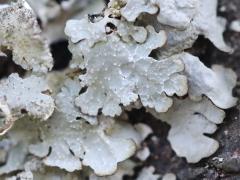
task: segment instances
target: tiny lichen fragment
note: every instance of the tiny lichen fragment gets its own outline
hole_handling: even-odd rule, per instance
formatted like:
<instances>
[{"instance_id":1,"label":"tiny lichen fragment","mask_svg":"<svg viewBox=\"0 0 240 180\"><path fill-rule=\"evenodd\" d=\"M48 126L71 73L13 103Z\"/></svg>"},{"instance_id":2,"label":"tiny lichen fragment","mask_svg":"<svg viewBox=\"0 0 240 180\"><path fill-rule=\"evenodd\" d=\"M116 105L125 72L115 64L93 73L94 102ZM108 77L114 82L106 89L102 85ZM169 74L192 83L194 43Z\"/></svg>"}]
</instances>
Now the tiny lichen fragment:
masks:
<instances>
[{"instance_id":1,"label":"tiny lichen fragment","mask_svg":"<svg viewBox=\"0 0 240 180\"><path fill-rule=\"evenodd\" d=\"M223 109L227 109L232 107L236 105L237 99L232 96L233 89L236 85L237 79L236 75L231 69L225 68L219 65L214 65L211 69L207 67L196 57L186 53L182 53L181 58L185 65L185 72L188 78L189 86L189 95L193 100L197 100L201 99L202 95L205 95L212 100L215 105Z\"/></svg>"},{"instance_id":2,"label":"tiny lichen fragment","mask_svg":"<svg viewBox=\"0 0 240 180\"><path fill-rule=\"evenodd\" d=\"M225 116L225 112L213 105L211 101L204 97L201 101L195 102L188 98L184 99L179 99L175 98L174 103L167 113L155 115L158 118L164 121L169 124L171 128L168 135L168 139L170 142L172 147L178 156L186 158L189 163L195 163L199 161L203 158L208 157L214 153L218 149L219 145L217 141L209 137L205 136L205 134L211 134L215 132L217 128L216 124L221 124Z\"/></svg>"},{"instance_id":3,"label":"tiny lichen fragment","mask_svg":"<svg viewBox=\"0 0 240 180\"><path fill-rule=\"evenodd\" d=\"M34 13L25 1L20 1L16 3L13 3L5 8L1 9L0 14L0 20L1 24L0 29L0 50L8 48L7 49L12 51L13 61L27 70L32 70L38 72L43 72L45 73L51 69L53 61L50 51L47 44L42 36L41 31Z\"/></svg>"},{"instance_id":4,"label":"tiny lichen fragment","mask_svg":"<svg viewBox=\"0 0 240 180\"><path fill-rule=\"evenodd\" d=\"M0 102L4 102L8 106L10 110L12 115L16 120L27 115L37 119L46 120L51 116L54 110L55 104L54 106L54 101L51 96L45 94L50 91L46 81L42 78L34 76L31 76L24 79L20 78L17 74L12 74L6 79L0 81Z\"/></svg>"},{"instance_id":5,"label":"tiny lichen fragment","mask_svg":"<svg viewBox=\"0 0 240 180\"><path fill-rule=\"evenodd\" d=\"M171 173L167 173L163 175L162 180L177 180L177 178L175 174Z\"/></svg>"},{"instance_id":6,"label":"tiny lichen fragment","mask_svg":"<svg viewBox=\"0 0 240 180\"><path fill-rule=\"evenodd\" d=\"M144 167L140 172L137 178L135 179L138 180L158 180L161 176L158 174L156 174L154 173L155 169L153 166L148 166L150 167Z\"/></svg>"},{"instance_id":7,"label":"tiny lichen fragment","mask_svg":"<svg viewBox=\"0 0 240 180\"><path fill-rule=\"evenodd\" d=\"M139 160L143 162L147 160L148 157L150 157L151 153L149 148L145 146L146 147L144 147L140 150L137 152L136 156Z\"/></svg>"}]
</instances>

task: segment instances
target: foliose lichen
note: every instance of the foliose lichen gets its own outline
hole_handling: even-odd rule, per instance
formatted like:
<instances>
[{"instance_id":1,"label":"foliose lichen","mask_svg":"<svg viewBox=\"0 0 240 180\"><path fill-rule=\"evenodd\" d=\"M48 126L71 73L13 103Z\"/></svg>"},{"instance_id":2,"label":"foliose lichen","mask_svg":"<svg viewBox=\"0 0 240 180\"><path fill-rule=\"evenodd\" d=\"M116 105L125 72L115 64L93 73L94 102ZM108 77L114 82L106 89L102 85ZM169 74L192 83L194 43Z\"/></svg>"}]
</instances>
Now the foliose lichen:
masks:
<instances>
[{"instance_id":1,"label":"foliose lichen","mask_svg":"<svg viewBox=\"0 0 240 180\"><path fill-rule=\"evenodd\" d=\"M5 162L0 168L0 176L9 179L54 179L60 177L66 179L76 179L88 177L92 180L102 180L121 179L125 175L132 175L136 164L128 159L136 153L138 158L144 161L149 155L150 149L141 147L143 141L152 131L147 125L141 124L134 126L129 121L126 111L142 107L158 119L168 123L171 127L167 138L178 156L185 157L189 163L195 163L211 155L218 149L219 145L217 141L206 136L205 133L211 134L215 132L218 124L223 122L225 115L224 109L232 108L238 100L232 96L232 90L235 86L237 79L235 73L231 70L219 65L214 65L210 68L206 67L198 58L184 51L192 46L200 34L207 38L219 49L226 52L232 52L231 48L224 42L222 34L225 30L226 20L216 16L217 0L110 0L103 10L96 13L96 5L104 5L103 1L93 1L90 6L88 1L63 1L59 3L49 0L43 1L20 0L11 3L0 4L0 54L5 56L7 51L12 52L12 60L28 72L22 77L15 73L0 81L0 133L2 140ZM54 67L49 43L68 37L70 51L73 57L67 70L60 72L48 72ZM154 167L143 168L138 180L146 178L156 179L161 176L154 173ZM37 21L37 15L42 22L41 28ZM96 14L82 14L92 11ZM105 179L96 175L107 176Z\"/></svg>"}]
</instances>

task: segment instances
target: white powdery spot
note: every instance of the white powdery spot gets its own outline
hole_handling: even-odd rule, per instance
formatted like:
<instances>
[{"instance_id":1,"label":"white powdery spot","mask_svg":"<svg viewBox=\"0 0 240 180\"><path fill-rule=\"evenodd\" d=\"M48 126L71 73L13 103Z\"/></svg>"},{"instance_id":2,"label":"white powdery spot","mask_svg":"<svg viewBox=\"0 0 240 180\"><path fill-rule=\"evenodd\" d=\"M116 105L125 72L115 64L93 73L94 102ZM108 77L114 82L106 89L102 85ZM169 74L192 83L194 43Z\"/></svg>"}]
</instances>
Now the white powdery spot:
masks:
<instances>
[{"instance_id":1,"label":"white powdery spot","mask_svg":"<svg viewBox=\"0 0 240 180\"><path fill-rule=\"evenodd\" d=\"M51 69L53 65L53 60L51 55L50 50L46 42L43 37L35 15L28 5L25 1L21 1L12 4L5 8L1 9L0 14L0 20L1 24L0 29L0 50L7 49L12 51L13 59L14 62L22 67L27 70L32 70L36 72L43 72L45 73Z\"/></svg>"},{"instance_id":2,"label":"white powdery spot","mask_svg":"<svg viewBox=\"0 0 240 180\"><path fill-rule=\"evenodd\" d=\"M205 134L213 134L217 128L216 124L221 124L225 116L225 112L213 105L211 101L204 97L201 101L196 102L189 99L190 98L183 99L179 99L175 98L173 105L168 112L163 114L158 114L153 112L152 111L153 115L171 125L171 128L168 135L168 139L170 142L172 147L178 156L186 158L189 163L194 163L198 162L203 158L208 157L214 153L218 149L219 145L217 141L204 135Z\"/></svg>"}]
</instances>

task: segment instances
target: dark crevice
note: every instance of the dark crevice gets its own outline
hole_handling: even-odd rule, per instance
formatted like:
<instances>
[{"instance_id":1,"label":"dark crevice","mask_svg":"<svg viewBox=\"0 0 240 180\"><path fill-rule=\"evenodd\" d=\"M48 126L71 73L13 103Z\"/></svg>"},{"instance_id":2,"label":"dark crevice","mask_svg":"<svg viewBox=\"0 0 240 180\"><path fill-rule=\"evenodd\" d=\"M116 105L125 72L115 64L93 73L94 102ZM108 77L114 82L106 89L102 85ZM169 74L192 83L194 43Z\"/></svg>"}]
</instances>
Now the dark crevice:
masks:
<instances>
[{"instance_id":1,"label":"dark crevice","mask_svg":"<svg viewBox=\"0 0 240 180\"><path fill-rule=\"evenodd\" d=\"M117 31L117 27L113 24L109 22L110 23L107 23L105 28L106 30L106 34L110 34L115 31Z\"/></svg>"},{"instance_id":2,"label":"dark crevice","mask_svg":"<svg viewBox=\"0 0 240 180\"><path fill-rule=\"evenodd\" d=\"M74 156L75 156L75 153L69 148L70 153Z\"/></svg>"},{"instance_id":3,"label":"dark crevice","mask_svg":"<svg viewBox=\"0 0 240 180\"><path fill-rule=\"evenodd\" d=\"M199 36L198 38L191 49L188 50L188 52L189 52L195 56L197 56L207 67L211 67L212 64L211 59L213 53L216 49L214 45L207 39L202 36Z\"/></svg>"},{"instance_id":4,"label":"dark crevice","mask_svg":"<svg viewBox=\"0 0 240 180\"><path fill-rule=\"evenodd\" d=\"M84 119L81 117L76 117L77 122L78 121Z\"/></svg>"},{"instance_id":5,"label":"dark crevice","mask_svg":"<svg viewBox=\"0 0 240 180\"><path fill-rule=\"evenodd\" d=\"M98 21L100 17L101 20L104 16L103 14L88 14L88 18L90 22L94 23Z\"/></svg>"},{"instance_id":6,"label":"dark crevice","mask_svg":"<svg viewBox=\"0 0 240 180\"><path fill-rule=\"evenodd\" d=\"M60 4L64 1L69 1L67 0L54 0L59 4Z\"/></svg>"},{"instance_id":7,"label":"dark crevice","mask_svg":"<svg viewBox=\"0 0 240 180\"><path fill-rule=\"evenodd\" d=\"M48 150L48 155L47 153L46 157L50 156L50 155L52 152L52 147L50 146Z\"/></svg>"},{"instance_id":8,"label":"dark crevice","mask_svg":"<svg viewBox=\"0 0 240 180\"><path fill-rule=\"evenodd\" d=\"M155 49L154 51L153 49L149 55L149 57L151 57L156 60L160 59L159 58L158 56L159 52L159 49Z\"/></svg>"},{"instance_id":9,"label":"dark crevice","mask_svg":"<svg viewBox=\"0 0 240 180\"><path fill-rule=\"evenodd\" d=\"M43 29L42 22L40 18L38 17L37 16L37 21L39 26L40 26L41 29Z\"/></svg>"},{"instance_id":10,"label":"dark crevice","mask_svg":"<svg viewBox=\"0 0 240 180\"><path fill-rule=\"evenodd\" d=\"M64 39L60 40L51 44L50 49L51 47L51 51L54 61L54 65L53 70L62 70L68 67L69 63L72 58L72 54L71 53L68 49L68 41Z\"/></svg>"},{"instance_id":11,"label":"dark crevice","mask_svg":"<svg viewBox=\"0 0 240 180\"><path fill-rule=\"evenodd\" d=\"M102 113L102 109L101 107L98 111L98 115L99 117Z\"/></svg>"},{"instance_id":12,"label":"dark crevice","mask_svg":"<svg viewBox=\"0 0 240 180\"><path fill-rule=\"evenodd\" d=\"M86 85L85 87L81 88L80 93L79 91L79 95L80 95L86 92L88 88Z\"/></svg>"},{"instance_id":13,"label":"dark crevice","mask_svg":"<svg viewBox=\"0 0 240 180\"><path fill-rule=\"evenodd\" d=\"M21 114L27 114L29 112L25 109L21 109Z\"/></svg>"},{"instance_id":14,"label":"dark crevice","mask_svg":"<svg viewBox=\"0 0 240 180\"><path fill-rule=\"evenodd\" d=\"M23 76L24 75L26 71L20 66L14 63L12 59L12 51L8 50L9 49L2 48L0 47L2 52L7 56L0 56L0 79L3 78L7 77L11 74L13 73L17 73L21 76Z\"/></svg>"}]
</instances>

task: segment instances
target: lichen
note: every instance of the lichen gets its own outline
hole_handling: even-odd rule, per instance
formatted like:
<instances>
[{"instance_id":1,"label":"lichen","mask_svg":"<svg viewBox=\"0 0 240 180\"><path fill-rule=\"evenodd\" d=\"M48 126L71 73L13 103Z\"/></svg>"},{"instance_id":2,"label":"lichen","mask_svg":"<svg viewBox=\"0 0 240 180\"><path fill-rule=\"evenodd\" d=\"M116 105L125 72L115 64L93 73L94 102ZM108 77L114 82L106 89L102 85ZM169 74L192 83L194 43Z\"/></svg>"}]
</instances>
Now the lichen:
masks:
<instances>
[{"instance_id":1,"label":"lichen","mask_svg":"<svg viewBox=\"0 0 240 180\"><path fill-rule=\"evenodd\" d=\"M168 139L170 142L172 147L179 157L185 157L189 163L195 163L199 161L203 158L207 157L214 153L218 149L219 145L218 142L211 138L204 135L207 134L211 134L215 132L217 128L216 124L222 123L225 116L224 111L220 109L213 105L211 101L204 97L201 101L193 101L188 98L181 100L176 98L172 107L167 113L163 114L159 114L153 113L153 115L169 124L171 128L168 135Z\"/></svg>"},{"instance_id":2,"label":"lichen","mask_svg":"<svg viewBox=\"0 0 240 180\"><path fill-rule=\"evenodd\" d=\"M184 51L192 47L197 38L202 35L209 39L216 47L225 52L232 52L231 48L223 41L223 34L226 23L225 19L216 16L217 0L181 0L111 0L102 11L92 14L88 11L99 9L95 5L103 5L103 1L84 1L80 3L75 0L58 2L51 0L42 1L24 0L18 0L17 2L0 5L0 56L7 57L12 60L28 72L20 77L16 72L0 81L0 132L1 138L0 145L4 147L2 160L0 168L0 175L9 179L80 179L101 180L122 179L124 175L133 175L133 170L137 165L134 161L125 161L135 154L138 159L144 161L151 155L151 150L143 141L154 131L145 124L147 120L134 125L126 112L143 108L157 119L168 123L171 127L167 136L172 148L178 156L186 158L188 162L195 163L213 154L219 146L218 142L205 134L213 134L217 129L217 125L223 122L225 115L224 109L230 108L236 105L237 99L231 93L237 81L236 75L232 70L219 65L214 65L210 68L205 66L198 57L194 56ZM53 61L50 51L50 43L68 37L69 49L73 55L69 66L63 71L47 72L52 69ZM150 166L142 169L137 179L157 179L161 176L154 173L154 168ZM41 29L36 18L41 20ZM27 2L34 8L35 13Z\"/></svg>"},{"instance_id":3,"label":"lichen","mask_svg":"<svg viewBox=\"0 0 240 180\"><path fill-rule=\"evenodd\" d=\"M46 41L43 37L35 15L33 11L28 4L24 1L20 1L13 3L7 7L0 10L0 20L1 24L0 29L0 50L2 51L6 49L12 51L13 60L16 64L21 65L24 69L28 70L32 70L36 72L42 72L46 73L47 71L51 70L53 62L52 56L50 50Z\"/></svg>"},{"instance_id":4,"label":"lichen","mask_svg":"<svg viewBox=\"0 0 240 180\"><path fill-rule=\"evenodd\" d=\"M172 103L171 99L166 95L171 96L175 94L182 96L187 93L187 89L186 78L180 74L184 68L182 62L171 58L159 61L152 58L149 55L152 50L163 46L166 40L165 34L161 30L158 34L150 25L146 29L148 36L144 43L140 44L133 41L125 42L119 38L122 34L118 32L118 27L116 24L116 31L107 36L106 27L108 23L108 18L104 18L95 24L86 20L78 22L74 21L68 22L65 32L70 36L72 44L70 48L75 58L84 57L77 67L87 68L86 74L80 76L82 87L88 86L87 91L79 96L76 100L76 105L80 107L83 113L91 115L96 115L102 109L103 114L111 116L119 115L122 111L119 105L126 106L135 101L139 98L144 106L153 108L160 112L166 112ZM84 31L78 31L79 35L76 34L77 27L85 27ZM126 29L133 26L125 23ZM97 32L91 30L94 25ZM94 97L94 101L90 97Z\"/></svg>"}]
</instances>

